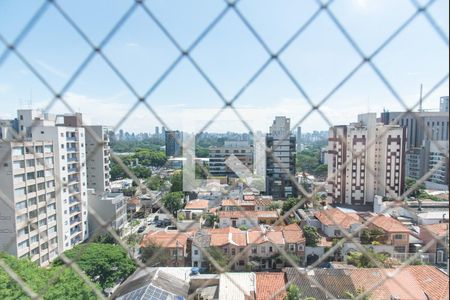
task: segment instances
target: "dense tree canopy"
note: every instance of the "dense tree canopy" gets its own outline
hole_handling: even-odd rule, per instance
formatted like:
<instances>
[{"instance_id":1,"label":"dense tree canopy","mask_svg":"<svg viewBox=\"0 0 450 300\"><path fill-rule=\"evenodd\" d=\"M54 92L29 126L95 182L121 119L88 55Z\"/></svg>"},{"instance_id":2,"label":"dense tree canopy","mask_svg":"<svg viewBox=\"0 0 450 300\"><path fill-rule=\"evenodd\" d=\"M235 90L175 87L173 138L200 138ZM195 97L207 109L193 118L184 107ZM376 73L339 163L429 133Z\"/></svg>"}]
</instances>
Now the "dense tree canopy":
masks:
<instances>
[{"instance_id":1,"label":"dense tree canopy","mask_svg":"<svg viewBox=\"0 0 450 300\"><path fill-rule=\"evenodd\" d=\"M64 266L53 266L49 268L41 268L36 264L26 259L20 259L1 253L0 258L25 282L30 289L39 295L44 299L95 299L97 298L94 292L71 268ZM28 295L22 289L1 267L0 269L0 299L10 300L21 299L29 299Z\"/></svg>"},{"instance_id":2,"label":"dense tree canopy","mask_svg":"<svg viewBox=\"0 0 450 300\"><path fill-rule=\"evenodd\" d=\"M183 190L183 175L181 171L175 171L170 180L171 186L170 192L182 192Z\"/></svg>"},{"instance_id":3,"label":"dense tree canopy","mask_svg":"<svg viewBox=\"0 0 450 300\"><path fill-rule=\"evenodd\" d=\"M182 192L172 192L165 194L162 199L162 202L165 208L166 208L172 213L174 213L183 208L183 198L184 196Z\"/></svg>"},{"instance_id":4,"label":"dense tree canopy","mask_svg":"<svg viewBox=\"0 0 450 300\"><path fill-rule=\"evenodd\" d=\"M306 241L306 246L316 247L320 240L320 236L318 233L316 228L311 226L304 226L303 229L304 234Z\"/></svg>"},{"instance_id":5,"label":"dense tree canopy","mask_svg":"<svg viewBox=\"0 0 450 300\"><path fill-rule=\"evenodd\" d=\"M121 281L125 279L135 271L136 266L133 260L129 257L127 252L120 245L106 244L91 243L89 244L81 244L76 246L72 249L63 253L70 259L73 259L92 281L99 284L104 289L112 287ZM54 264L56 265L60 265L64 264L62 260L57 259Z\"/></svg>"}]
</instances>

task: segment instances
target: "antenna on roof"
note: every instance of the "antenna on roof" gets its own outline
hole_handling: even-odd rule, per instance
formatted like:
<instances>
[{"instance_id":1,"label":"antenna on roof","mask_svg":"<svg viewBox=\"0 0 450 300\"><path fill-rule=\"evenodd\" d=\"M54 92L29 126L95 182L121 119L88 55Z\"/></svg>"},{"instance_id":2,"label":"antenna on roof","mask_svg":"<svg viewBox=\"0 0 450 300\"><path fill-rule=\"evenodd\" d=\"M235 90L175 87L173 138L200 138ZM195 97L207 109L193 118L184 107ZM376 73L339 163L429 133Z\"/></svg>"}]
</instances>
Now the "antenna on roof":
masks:
<instances>
[{"instance_id":1,"label":"antenna on roof","mask_svg":"<svg viewBox=\"0 0 450 300\"><path fill-rule=\"evenodd\" d=\"M423 84L421 84L420 87L420 101L419 112L423 112L422 101L423 103Z\"/></svg>"}]
</instances>

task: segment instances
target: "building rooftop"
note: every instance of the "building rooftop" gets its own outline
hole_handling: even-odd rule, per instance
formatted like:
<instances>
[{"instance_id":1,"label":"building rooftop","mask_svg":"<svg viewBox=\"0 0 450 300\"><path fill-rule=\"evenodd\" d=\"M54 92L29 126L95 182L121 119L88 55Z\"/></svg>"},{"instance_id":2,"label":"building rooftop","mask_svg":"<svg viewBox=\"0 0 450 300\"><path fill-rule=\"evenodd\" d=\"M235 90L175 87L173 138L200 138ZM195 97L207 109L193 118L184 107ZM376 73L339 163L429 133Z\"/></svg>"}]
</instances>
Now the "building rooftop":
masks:
<instances>
[{"instance_id":1,"label":"building rooftop","mask_svg":"<svg viewBox=\"0 0 450 300\"><path fill-rule=\"evenodd\" d=\"M217 214L219 214L219 218L273 218L277 219L278 217L278 212L274 211L221 211Z\"/></svg>"},{"instance_id":2,"label":"building rooftop","mask_svg":"<svg viewBox=\"0 0 450 300\"><path fill-rule=\"evenodd\" d=\"M389 216L381 215L377 215L377 216L371 219L373 225L380 228L386 232L391 233L400 232L404 232L409 233L410 231L407 227L397 220Z\"/></svg>"},{"instance_id":3,"label":"building rooftop","mask_svg":"<svg viewBox=\"0 0 450 300\"><path fill-rule=\"evenodd\" d=\"M439 237L446 236L444 235L448 234L449 228L449 224L447 223L438 223L440 224L424 225L420 226L421 230L420 228L421 231L424 230L431 233L436 236Z\"/></svg>"},{"instance_id":4,"label":"building rooftop","mask_svg":"<svg viewBox=\"0 0 450 300\"><path fill-rule=\"evenodd\" d=\"M189 201L186 205L185 208L187 210L191 209L192 210L204 210L208 209L209 201L207 200L196 199L196 200Z\"/></svg>"},{"instance_id":5,"label":"building rooftop","mask_svg":"<svg viewBox=\"0 0 450 300\"><path fill-rule=\"evenodd\" d=\"M165 230L159 231L149 231L143 239L141 243L141 247L145 247L150 243L154 243L160 246L165 248L169 248L184 247L187 243L188 237L190 237L190 233L184 232Z\"/></svg>"},{"instance_id":6,"label":"building rooftop","mask_svg":"<svg viewBox=\"0 0 450 300\"><path fill-rule=\"evenodd\" d=\"M256 277L255 273L225 273L220 275L219 288L219 300L243 300L254 299L256 291Z\"/></svg>"},{"instance_id":7,"label":"building rooftop","mask_svg":"<svg viewBox=\"0 0 450 300\"><path fill-rule=\"evenodd\" d=\"M277 300L283 300L286 295L285 286L285 274L281 272L273 272L269 273L263 272L265 273L261 272L256 274L256 300L264 300L268 299Z\"/></svg>"},{"instance_id":8,"label":"building rooftop","mask_svg":"<svg viewBox=\"0 0 450 300\"><path fill-rule=\"evenodd\" d=\"M351 225L360 223L359 216L355 213L346 213L341 210L337 208L333 208L329 209L315 212L314 215L323 225L328 226L338 226L345 229L349 229Z\"/></svg>"}]
</instances>

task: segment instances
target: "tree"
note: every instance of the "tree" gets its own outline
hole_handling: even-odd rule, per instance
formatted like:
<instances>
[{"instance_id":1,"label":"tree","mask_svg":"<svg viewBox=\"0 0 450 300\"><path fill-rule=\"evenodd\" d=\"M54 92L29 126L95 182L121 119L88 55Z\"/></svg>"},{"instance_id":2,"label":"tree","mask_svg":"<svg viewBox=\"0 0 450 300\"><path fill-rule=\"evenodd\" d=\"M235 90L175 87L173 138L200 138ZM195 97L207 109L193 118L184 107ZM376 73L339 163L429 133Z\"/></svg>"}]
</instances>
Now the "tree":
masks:
<instances>
[{"instance_id":1,"label":"tree","mask_svg":"<svg viewBox=\"0 0 450 300\"><path fill-rule=\"evenodd\" d=\"M150 242L145 245L145 247L141 248L141 258L144 263L149 266L167 266L170 262L171 260L170 253L161 247L157 244L153 242Z\"/></svg>"},{"instance_id":2,"label":"tree","mask_svg":"<svg viewBox=\"0 0 450 300\"><path fill-rule=\"evenodd\" d=\"M92 243L109 244L117 244L117 240L108 232L100 234L99 234L94 237L91 241Z\"/></svg>"},{"instance_id":3,"label":"tree","mask_svg":"<svg viewBox=\"0 0 450 300\"><path fill-rule=\"evenodd\" d=\"M214 224L219 221L219 219L217 215L213 214L207 214L205 218L205 224L210 227L214 227Z\"/></svg>"},{"instance_id":4,"label":"tree","mask_svg":"<svg viewBox=\"0 0 450 300\"><path fill-rule=\"evenodd\" d=\"M285 300L300 300L301 292L300 294L300 289L294 284L290 284L289 288L287 290L287 294L285 298Z\"/></svg>"},{"instance_id":5,"label":"tree","mask_svg":"<svg viewBox=\"0 0 450 300\"><path fill-rule=\"evenodd\" d=\"M279 202L272 202L268 207L269 210L273 211L277 210L281 208L281 206Z\"/></svg>"},{"instance_id":6,"label":"tree","mask_svg":"<svg viewBox=\"0 0 450 300\"><path fill-rule=\"evenodd\" d=\"M140 179L144 179L150 177L151 175L151 169L150 171L149 167L143 166L136 166L131 168L130 169L131 173L133 173L136 177Z\"/></svg>"},{"instance_id":7,"label":"tree","mask_svg":"<svg viewBox=\"0 0 450 300\"><path fill-rule=\"evenodd\" d=\"M173 192L182 192L183 190L183 179L182 172L180 171L175 171L170 180L171 186L170 191Z\"/></svg>"},{"instance_id":8,"label":"tree","mask_svg":"<svg viewBox=\"0 0 450 300\"><path fill-rule=\"evenodd\" d=\"M74 260L87 276L94 282L100 285L102 289L113 287L120 281L124 280L135 271L136 267L133 260L129 258L128 254L121 246L117 245L105 244L91 243L89 244L81 244L76 246L72 249L65 252L64 253L69 259ZM54 263L56 266L65 264L61 259L57 259Z\"/></svg>"},{"instance_id":9,"label":"tree","mask_svg":"<svg viewBox=\"0 0 450 300\"><path fill-rule=\"evenodd\" d=\"M162 181L161 177L157 175L153 175L147 180L146 185L150 190L159 190L161 186L162 182Z\"/></svg>"},{"instance_id":10,"label":"tree","mask_svg":"<svg viewBox=\"0 0 450 300\"><path fill-rule=\"evenodd\" d=\"M375 253L372 249L368 249L367 252L362 253L360 252L352 252L348 254L347 258L347 262L350 264L355 266L359 268L376 268L380 265L384 267L389 267L388 262L388 257L384 254L379 253Z\"/></svg>"},{"instance_id":11,"label":"tree","mask_svg":"<svg viewBox=\"0 0 450 300\"><path fill-rule=\"evenodd\" d=\"M284 214L291 210L294 207L300 202L300 199L291 197L292 198L289 198L285 201L284 202L282 208L282 213Z\"/></svg>"},{"instance_id":12,"label":"tree","mask_svg":"<svg viewBox=\"0 0 450 300\"><path fill-rule=\"evenodd\" d=\"M172 192L164 195L162 199L162 202L165 208L171 212L173 214L179 210L183 208L183 196L184 196L182 192Z\"/></svg>"},{"instance_id":13,"label":"tree","mask_svg":"<svg viewBox=\"0 0 450 300\"><path fill-rule=\"evenodd\" d=\"M224 254L224 252L219 248L213 247L209 247L207 251L208 251L214 262L215 262L221 267L224 272L227 272L229 268L230 257ZM218 273L222 272L221 271L215 267L213 263L210 261L209 267L211 272Z\"/></svg>"},{"instance_id":14,"label":"tree","mask_svg":"<svg viewBox=\"0 0 450 300\"><path fill-rule=\"evenodd\" d=\"M304 226L303 230L306 241L306 246L316 247L319 242L321 238L315 227L309 226Z\"/></svg>"},{"instance_id":15,"label":"tree","mask_svg":"<svg viewBox=\"0 0 450 300\"><path fill-rule=\"evenodd\" d=\"M362 244L371 244L374 242L381 242L384 236L384 232L380 229L376 228L372 229L365 229L361 232L360 239Z\"/></svg>"},{"instance_id":16,"label":"tree","mask_svg":"<svg viewBox=\"0 0 450 300\"><path fill-rule=\"evenodd\" d=\"M94 292L72 269L65 266L52 267L48 268L41 268L36 264L27 259L18 259L12 256L0 252L0 259L5 263L36 293L44 299L95 299L97 298ZM23 291L22 287L17 284L1 267L0 269L0 299L29 299L28 295Z\"/></svg>"},{"instance_id":17,"label":"tree","mask_svg":"<svg viewBox=\"0 0 450 300\"><path fill-rule=\"evenodd\" d=\"M409 195L410 197L414 197L417 198L423 193L426 188L426 187L424 183L420 183ZM416 184L416 180L412 178L408 177L406 177L405 180L405 191L409 190L412 187Z\"/></svg>"}]
</instances>

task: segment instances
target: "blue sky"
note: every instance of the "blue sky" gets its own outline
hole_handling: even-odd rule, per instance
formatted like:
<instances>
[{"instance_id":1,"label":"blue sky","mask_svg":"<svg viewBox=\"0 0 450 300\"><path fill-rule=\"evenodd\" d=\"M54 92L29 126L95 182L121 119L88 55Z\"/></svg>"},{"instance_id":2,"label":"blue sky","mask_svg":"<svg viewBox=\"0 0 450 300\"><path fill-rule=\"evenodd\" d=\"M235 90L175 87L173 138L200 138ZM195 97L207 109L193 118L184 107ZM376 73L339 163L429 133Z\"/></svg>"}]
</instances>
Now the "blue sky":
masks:
<instances>
[{"instance_id":1,"label":"blue sky","mask_svg":"<svg viewBox=\"0 0 450 300\"><path fill-rule=\"evenodd\" d=\"M361 60L358 54L339 31L326 13L322 13L279 57L307 93L313 103L319 103ZM408 105L417 103L421 82L426 92L448 73L448 48L424 17L420 16L373 60ZM231 99L268 58L267 53L233 11L229 11L225 16L190 54L227 99ZM103 50L105 54L127 79L140 95L144 94L177 57L179 52L149 17L139 7ZM79 65L89 54L90 48L51 5L18 48L26 58L56 90L60 90ZM100 57L95 57L67 93L65 98L74 110L83 112L88 123L114 126L137 100ZM207 120L224 104L189 61L184 58L149 98L148 102L169 128L180 128L185 110L197 119ZM253 130L267 130L274 115L288 115L293 125L304 118L310 106L276 62L272 62L234 104ZM414 12L415 8L409 0L337 0L329 7L366 54L370 54ZM273 52L277 51L318 8L316 0L242 0L237 6ZM369 66L364 66L321 108L332 124L343 124L356 120L357 114L370 111L397 110L402 108ZM223 0L148 0L147 4L152 13L164 24L183 49L188 48L204 29L226 6ZM17 108L26 106L31 94L33 108L44 108L51 99L51 94L13 54L0 67L0 118L11 117ZM134 1L121 0L81 1L59 0L59 4L75 21L94 43L98 44ZM40 5L42 1L0 0L0 33L9 42L13 41L24 25ZM141 104L119 128L139 132L150 132L161 123ZM206 130L211 131L246 131L232 111L223 114ZM438 0L430 7L430 13L448 36L448 0ZM318 113L313 113L302 122L303 131L326 130L329 126ZM440 95L448 95L448 80L423 104L427 108L437 108ZM57 113L69 112L62 104L56 104L49 111ZM4 46L0 44L0 54L5 50Z\"/></svg>"}]
</instances>

